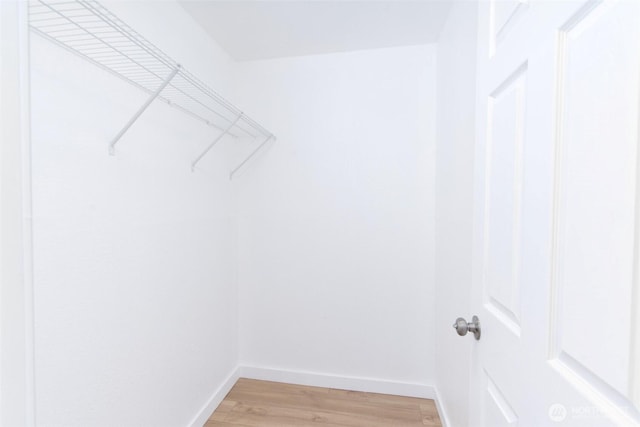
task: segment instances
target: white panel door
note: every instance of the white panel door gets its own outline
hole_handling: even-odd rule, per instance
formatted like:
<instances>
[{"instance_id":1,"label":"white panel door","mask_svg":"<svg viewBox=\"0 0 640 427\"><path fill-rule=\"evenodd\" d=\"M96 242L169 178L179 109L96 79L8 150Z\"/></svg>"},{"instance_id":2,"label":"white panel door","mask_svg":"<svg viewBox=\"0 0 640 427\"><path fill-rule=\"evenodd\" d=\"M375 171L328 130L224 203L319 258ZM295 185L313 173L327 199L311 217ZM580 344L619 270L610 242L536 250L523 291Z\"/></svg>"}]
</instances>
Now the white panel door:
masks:
<instances>
[{"instance_id":1,"label":"white panel door","mask_svg":"<svg viewBox=\"0 0 640 427\"><path fill-rule=\"evenodd\" d=\"M474 204L474 253L473 314L479 315L483 336L473 344L471 420L472 426L640 426L640 291L639 283L640 208L639 128L640 106L640 1L514 1L494 0L480 3L477 72L477 131Z\"/></svg>"}]
</instances>

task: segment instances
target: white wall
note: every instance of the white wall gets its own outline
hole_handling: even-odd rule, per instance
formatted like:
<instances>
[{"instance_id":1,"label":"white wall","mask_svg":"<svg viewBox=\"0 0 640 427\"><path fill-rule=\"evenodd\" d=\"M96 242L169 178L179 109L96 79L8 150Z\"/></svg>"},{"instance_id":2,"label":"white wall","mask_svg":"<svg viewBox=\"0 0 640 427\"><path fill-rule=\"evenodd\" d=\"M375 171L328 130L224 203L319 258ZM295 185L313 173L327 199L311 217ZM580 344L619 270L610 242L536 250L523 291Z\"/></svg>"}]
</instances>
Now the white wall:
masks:
<instances>
[{"instance_id":1,"label":"white wall","mask_svg":"<svg viewBox=\"0 0 640 427\"><path fill-rule=\"evenodd\" d=\"M228 144L215 148L192 174L189 164L214 137L215 131L163 103L154 103L116 146L116 157L108 156L108 141L147 98L144 93L34 34L32 42L33 147L35 278L36 396L37 426L187 426L237 365L237 295L235 283L235 231L233 200L228 175ZM153 5L115 1L105 6L227 97L232 87L231 61L175 2L158 2Z\"/></svg>"},{"instance_id":2,"label":"white wall","mask_svg":"<svg viewBox=\"0 0 640 427\"><path fill-rule=\"evenodd\" d=\"M302 380L305 374L333 375L432 386L434 378L434 254L435 46L417 46L240 63L238 69L238 101L263 119L279 140L237 180L239 212L240 361L249 366L304 373L287 377Z\"/></svg>"},{"instance_id":3,"label":"white wall","mask_svg":"<svg viewBox=\"0 0 640 427\"><path fill-rule=\"evenodd\" d=\"M228 143L220 145L205 158L194 175L188 165L214 136L211 130L163 104L154 104L119 142L115 159L107 155L107 142L144 100L146 95L34 35L32 57L37 419L38 426L187 425L239 363L251 367L329 378L359 378L373 381L344 383L385 392L427 394L436 381L453 426L466 425L467 345L448 325L459 315L469 315L467 301L473 132L473 82L475 11L468 3L455 5L439 46L416 46L233 64L209 37L173 2L144 3L114 2L106 5L131 25L274 132L279 138L230 184L227 173L239 155ZM436 156L436 70L438 75L438 143Z\"/></svg>"},{"instance_id":4,"label":"white wall","mask_svg":"<svg viewBox=\"0 0 640 427\"><path fill-rule=\"evenodd\" d=\"M450 427L468 426L469 372L472 339L468 337L459 337L451 326L457 317L471 318L470 301L472 241L473 160L475 125L475 95L476 23L477 4L470 2L454 2L448 19L438 41L438 100L437 119L438 127L436 169L436 322L436 380L442 406L448 418Z\"/></svg>"}]
</instances>

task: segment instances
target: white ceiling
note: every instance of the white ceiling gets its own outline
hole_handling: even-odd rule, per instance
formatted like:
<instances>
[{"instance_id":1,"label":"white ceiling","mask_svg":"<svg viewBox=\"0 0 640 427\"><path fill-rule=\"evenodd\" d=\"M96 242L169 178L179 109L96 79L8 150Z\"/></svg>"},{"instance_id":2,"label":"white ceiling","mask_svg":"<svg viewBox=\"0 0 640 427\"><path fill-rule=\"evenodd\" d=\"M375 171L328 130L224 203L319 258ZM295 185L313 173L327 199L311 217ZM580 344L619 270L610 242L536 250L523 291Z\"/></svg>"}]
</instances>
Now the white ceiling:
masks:
<instances>
[{"instance_id":1,"label":"white ceiling","mask_svg":"<svg viewBox=\"0 0 640 427\"><path fill-rule=\"evenodd\" d=\"M234 1L204 0L179 0L183 7L233 58L239 61L326 53L420 44L435 42L446 18L451 1L443 0L295 0L278 1L268 0L238 0Z\"/></svg>"}]
</instances>

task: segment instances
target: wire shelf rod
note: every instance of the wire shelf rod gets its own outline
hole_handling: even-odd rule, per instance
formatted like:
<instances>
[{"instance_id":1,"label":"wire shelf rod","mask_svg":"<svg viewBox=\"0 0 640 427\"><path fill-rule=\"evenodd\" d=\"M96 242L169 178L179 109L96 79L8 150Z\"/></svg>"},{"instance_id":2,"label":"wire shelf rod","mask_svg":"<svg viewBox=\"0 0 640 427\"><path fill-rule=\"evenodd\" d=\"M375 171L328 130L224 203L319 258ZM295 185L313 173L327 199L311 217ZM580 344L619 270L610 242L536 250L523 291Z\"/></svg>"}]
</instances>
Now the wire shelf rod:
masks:
<instances>
[{"instance_id":1,"label":"wire shelf rod","mask_svg":"<svg viewBox=\"0 0 640 427\"><path fill-rule=\"evenodd\" d=\"M210 121L190 111L179 105L175 104L171 104L171 102L166 100L162 99L163 102L167 102L171 106L181 111L197 120L198 120L209 126L221 131L225 131L225 128L210 122ZM238 138L238 135L233 133L229 131L226 133L234 138Z\"/></svg>"},{"instance_id":2,"label":"wire shelf rod","mask_svg":"<svg viewBox=\"0 0 640 427\"><path fill-rule=\"evenodd\" d=\"M228 122L232 121L213 109L191 95L186 93L186 92L173 85L170 86L185 96L198 104L199 104L204 108L210 111L214 114L222 118Z\"/></svg>"},{"instance_id":3,"label":"wire shelf rod","mask_svg":"<svg viewBox=\"0 0 640 427\"><path fill-rule=\"evenodd\" d=\"M229 135L235 138L245 135L256 140L266 138L259 148L274 136L257 122L243 114L239 109L184 68L180 67L178 63L95 0L30 0L30 24L32 29L40 35L148 94L148 99L109 144L111 153L118 141L152 102L157 99L220 131L222 136ZM193 166L204 156L206 152L194 161Z\"/></svg>"}]
</instances>

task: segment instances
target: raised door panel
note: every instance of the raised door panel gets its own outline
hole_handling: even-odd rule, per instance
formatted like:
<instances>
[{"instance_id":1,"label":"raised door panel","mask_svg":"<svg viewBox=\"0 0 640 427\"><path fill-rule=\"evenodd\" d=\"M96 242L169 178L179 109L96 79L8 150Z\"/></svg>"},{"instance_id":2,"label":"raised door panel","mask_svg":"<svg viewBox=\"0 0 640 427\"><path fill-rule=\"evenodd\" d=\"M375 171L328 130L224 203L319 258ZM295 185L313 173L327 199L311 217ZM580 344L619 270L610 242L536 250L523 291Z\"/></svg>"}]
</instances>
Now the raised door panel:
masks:
<instances>
[{"instance_id":1,"label":"raised door panel","mask_svg":"<svg viewBox=\"0 0 640 427\"><path fill-rule=\"evenodd\" d=\"M492 0L490 4L490 29L491 33L489 38L490 42L489 52L491 56L495 55L497 48L508 36L511 31L515 26L524 13L528 6L529 0Z\"/></svg>"},{"instance_id":2,"label":"raised door panel","mask_svg":"<svg viewBox=\"0 0 640 427\"><path fill-rule=\"evenodd\" d=\"M518 425L518 416L509 400L492 379L490 375L485 370L485 383L486 385L484 397L484 413L483 415L484 421L483 425L489 427L513 427Z\"/></svg>"},{"instance_id":3,"label":"raised door panel","mask_svg":"<svg viewBox=\"0 0 640 427\"><path fill-rule=\"evenodd\" d=\"M634 354L632 335L637 327L633 312L637 312L638 222L638 143L640 31L640 8L628 2L589 2L568 20L559 33L557 68L557 149L554 271L552 280L553 294L551 332L551 357L560 371L566 374L583 393L599 396L637 418L638 408L636 384L639 380L634 364L640 354Z\"/></svg>"},{"instance_id":4,"label":"raised door panel","mask_svg":"<svg viewBox=\"0 0 640 427\"><path fill-rule=\"evenodd\" d=\"M519 336L520 332L520 285L519 274L520 254L522 173L526 84L526 65L523 65L505 79L490 95L488 101L486 152L485 226L484 273L484 298L486 308L510 330Z\"/></svg>"}]
</instances>

